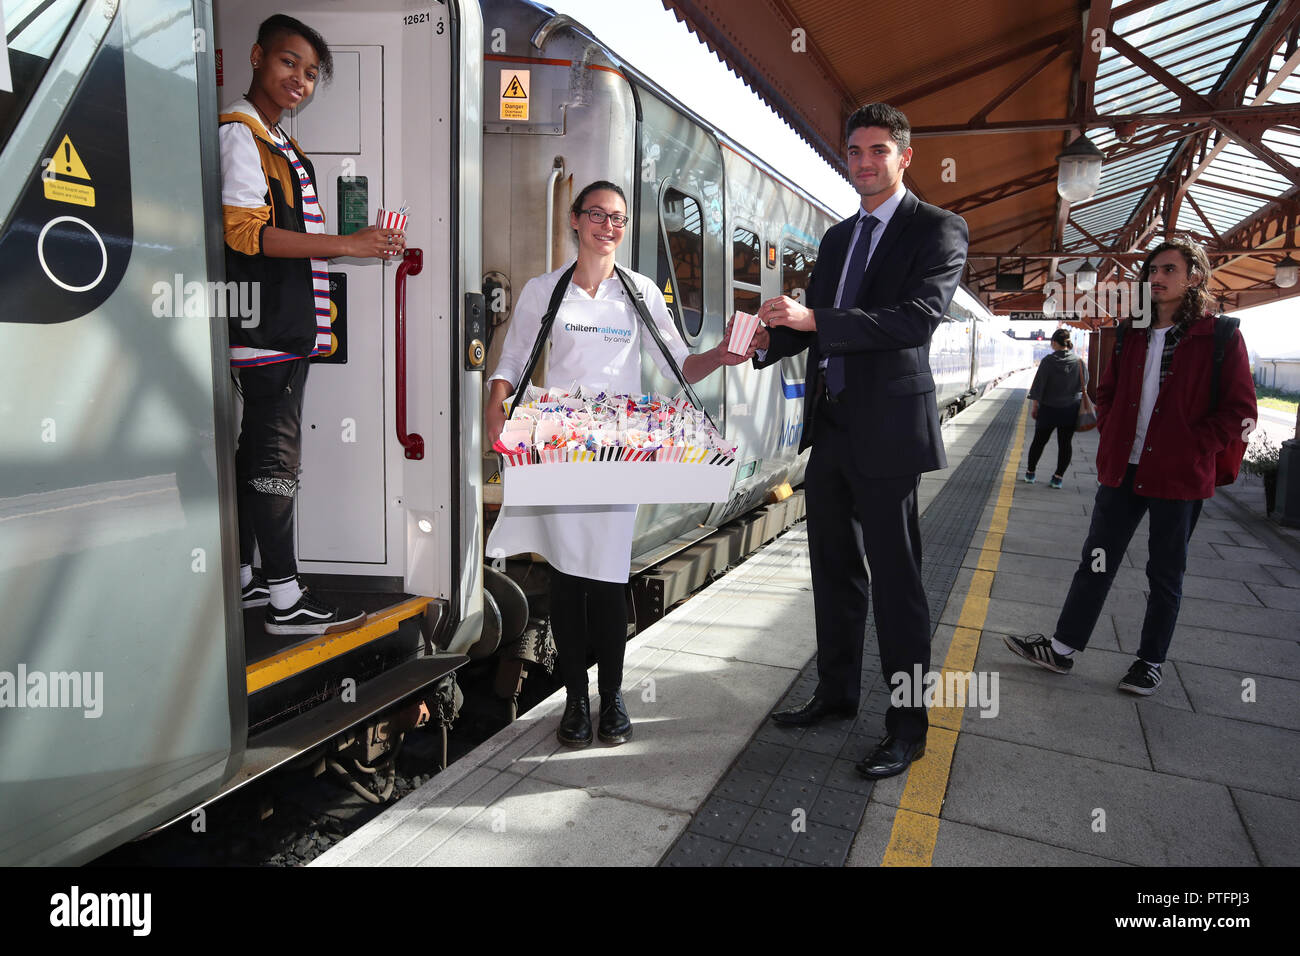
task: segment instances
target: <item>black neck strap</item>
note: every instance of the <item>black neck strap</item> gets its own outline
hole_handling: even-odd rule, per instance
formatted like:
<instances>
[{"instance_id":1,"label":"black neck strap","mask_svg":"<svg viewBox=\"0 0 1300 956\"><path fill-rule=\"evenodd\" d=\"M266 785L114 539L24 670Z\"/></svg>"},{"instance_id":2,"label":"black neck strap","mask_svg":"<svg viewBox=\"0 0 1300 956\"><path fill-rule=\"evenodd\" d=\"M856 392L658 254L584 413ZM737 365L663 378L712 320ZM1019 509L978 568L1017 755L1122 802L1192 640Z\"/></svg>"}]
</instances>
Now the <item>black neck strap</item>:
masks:
<instances>
[{"instance_id":1,"label":"black neck strap","mask_svg":"<svg viewBox=\"0 0 1300 956\"><path fill-rule=\"evenodd\" d=\"M573 265L562 274L553 291L547 310L541 321L540 328L527 364L520 378L511 405L510 414L512 418L520 402L540 358L542 350L549 337L552 326L564 295L569 285L577 265L576 260Z\"/></svg>"},{"instance_id":2,"label":"black neck strap","mask_svg":"<svg viewBox=\"0 0 1300 956\"><path fill-rule=\"evenodd\" d=\"M632 301L645 327L660 350L679 384L693 406L703 414L716 432L717 427L705 409L672 356L659 330L650 316L642 295L622 268L615 264L615 271Z\"/></svg>"},{"instance_id":3,"label":"black neck strap","mask_svg":"<svg viewBox=\"0 0 1300 956\"><path fill-rule=\"evenodd\" d=\"M716 431L717 426L708 414L671 354L659 330L650 316L642 295L632 282L625 270L615 264L614 269L644 326L660 350L691 404L702 413ZM539 360L544 346L548 339L558 310L576 269L576 262L562 274L552 294L547 310L541 322L538 335L528 362L520 378L511 406L511 416L519 404Z\"/></svg>"}]
</instances>

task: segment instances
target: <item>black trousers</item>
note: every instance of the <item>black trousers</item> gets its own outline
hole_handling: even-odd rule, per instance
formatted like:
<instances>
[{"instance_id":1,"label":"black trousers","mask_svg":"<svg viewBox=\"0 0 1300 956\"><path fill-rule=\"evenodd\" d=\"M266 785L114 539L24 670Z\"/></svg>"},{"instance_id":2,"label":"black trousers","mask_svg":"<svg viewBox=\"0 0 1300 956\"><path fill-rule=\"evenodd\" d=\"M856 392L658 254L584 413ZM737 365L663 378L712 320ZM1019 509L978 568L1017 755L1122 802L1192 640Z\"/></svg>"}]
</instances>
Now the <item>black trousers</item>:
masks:
<instances>
[{"instance_id":1,"label":"black trousers","mask_svg":"<svg viewBox=\"0 0 1300 956\"><path fill-rule=\"evenodd\" d=\"M1125 552L1143 516L1149 514L1149 556L1146 569L1150 589L1137 656L1151 664L1164 663L1178 617L1189 542L1202 509L1203 501L1152 498L1136 494L1133 485L1138 465L1130 464L1120 487L1099 486L1081 559L1057 622L1055 638L1080 651L1087 646Z\"/></svg>"},{"instance_id":2,"label":"black trousers","mask_svg":"<svg viewBox=\"0 0 1300 956\"><path fill-rule=\"evenodd\" d=\"M622 683L628 619L624 584L594 580L570 575L552 568L550 590L551 624L557 650L559 672L568 694L580 696L587 694L588 681L587 672L589 652L594 651L598 666L598 688L602 696L618 691Z\"/></svg>"},{"instance_id":3,"label":"black trousers","mask_svg":"<svg viewBox=\"0 0 1300 956\"><path fill-rule=\"evenodd\" d=\"M830 704L855 706L859 703L863 650L869 605L873 600L881 667L887 683L900 673L912 683L917 665L923 674L929 671L931 631L928 602L921 581L921 544L917 495L919 475L875 479L861 474L845 422L851 411L823 403L816 418L816 433L805 478L808 528L818 651L818 697ZM924 739L929 723L924 706L915 706L911 693L905 706L891 706L886 714L886 731L905 741Z\"/></svg>"},{"instance_id":4,"label":"black trousers","mask_svg":"<svg viewBox=\"0 0 1300 956\"><path fill-rule=\"evenodd\" d=\"M294 505L301 459L303 395L309 364L304 358L266 365L245 367L237 371L244 405L236 457L241 564L253 564L255 548L260 549L263 571L268 580L279 580L296 575L294 536Z\"/></svg>"},{"instance_id":5,"label":"black trousers","mask_svg":"<svg viewBox=\"0 0 1300 956\"><path fill-rule=\"evenodd\" d=\"M1072 459L1072 440L1078 416L1079 403L1066 407L1045 406L1040 403L1037 419L1035 421L1035 431L1028 454L1027 472L1034 472L1051 434L1055 430L1057 434L1057 465L1055 474L1063 477Z\"/></svg>"}]
</instances>

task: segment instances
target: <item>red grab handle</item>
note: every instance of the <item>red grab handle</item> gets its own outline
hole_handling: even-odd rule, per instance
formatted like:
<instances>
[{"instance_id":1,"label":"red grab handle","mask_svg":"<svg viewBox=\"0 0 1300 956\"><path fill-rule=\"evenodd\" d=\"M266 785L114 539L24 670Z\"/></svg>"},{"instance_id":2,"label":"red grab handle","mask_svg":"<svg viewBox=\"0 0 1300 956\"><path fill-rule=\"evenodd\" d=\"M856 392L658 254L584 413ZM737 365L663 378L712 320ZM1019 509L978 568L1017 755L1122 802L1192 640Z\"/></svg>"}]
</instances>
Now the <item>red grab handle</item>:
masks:
<instances>
[{"instance_id":1,"label":"red grab handle","mask_svg":"<svg viewBox=\"0 0 1300 956\"><path fill-rule=\"evenodd\" d=\"M406 459L422 460L424 456L424 443L420 434L407 434L406 405L407 396L406 377L406 280L408 275L418 275L422 270L423 258L421 248L407 248L397 270L395 293L395 302L396 426L397 438L404 448Z\"/></svg>"}]
</instances>

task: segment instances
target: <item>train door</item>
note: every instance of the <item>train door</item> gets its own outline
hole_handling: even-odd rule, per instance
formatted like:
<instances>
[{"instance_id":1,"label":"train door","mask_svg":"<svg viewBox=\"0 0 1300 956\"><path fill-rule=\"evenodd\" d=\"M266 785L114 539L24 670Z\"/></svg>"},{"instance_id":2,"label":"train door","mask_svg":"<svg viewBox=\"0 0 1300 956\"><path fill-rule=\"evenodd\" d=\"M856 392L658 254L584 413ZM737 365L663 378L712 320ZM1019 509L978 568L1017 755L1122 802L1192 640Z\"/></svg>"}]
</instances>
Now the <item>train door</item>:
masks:
<instances>
[{"instance_id":1,"label":"train door","mask_svg":"<svg viewBox=\"0 0 1300 956\"><path fill-rule=\"evenodd\" d=\"M4 1L0 48L7 81L0 85L0 351L7 358L0 384L0 736L0 864L82 862L110 845L184 811L215 791L241 757L246 717L235 553L229 377L225 327L209 319L222 270L219 251L220 203L206 188L216 168L215 129L202 120L213 104L195 40L205 35L190 0L118 4Z\"/></svg>"},{"instance_id":2,"label":"train door","mask_svg":"<svg viewBox=\"0 0 1300 956\"><path fill-rule=\"evenodd\" d=\"M312 160L329 232L349 233L375 221L380 209L406 208L408 256L402 261L335 259L330 262L332 353L313 360L304 402L302 467L296 521L300 570L327 584L440 598L471 616L477 609L478 479L463 467L477 440L478 375L463 346L462 297L478 287L477 196L477 126L467 127L459 107L467 60L458 52L481 42L475 5L432 4L425 8L359 0L344 7L310 0L277 7L323 34L335 59L333 81L318 83L312 98L280 122ZM222 53L222 104L238 99L252 78L248 53L267 7L245 0L219 0L215 11L217 43Z\"/></svg>"}]
</instances>

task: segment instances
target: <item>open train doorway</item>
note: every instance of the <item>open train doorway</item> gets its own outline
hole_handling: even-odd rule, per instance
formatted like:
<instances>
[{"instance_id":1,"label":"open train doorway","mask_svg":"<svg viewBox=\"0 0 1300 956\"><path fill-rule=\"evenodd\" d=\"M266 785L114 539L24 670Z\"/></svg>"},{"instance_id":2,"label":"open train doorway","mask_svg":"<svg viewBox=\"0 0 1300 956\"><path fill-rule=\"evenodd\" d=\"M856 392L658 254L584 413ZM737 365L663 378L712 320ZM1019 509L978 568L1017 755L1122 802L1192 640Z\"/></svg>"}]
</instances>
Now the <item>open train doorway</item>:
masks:
<instances>
[{"instance_id":1,"label":"open train doorway","mask_svg":"<svg viewBox=\"0 0 1300 956\"><path fill-rule=\"evenodd\" d=\"M466 16L476 23L477 11L439 2L420 12L398 3L264 3L228 0L213 6L219 106L222 111L241 98L251 81L250 52L261 20L276 11L298 19L322 34L335 61L332 80L318 83L311 98L281 118L280 126L313 162L327 231L348 234L375 222L381 210L406 210L408 255L396 260L335 258L328 267L330 351L312 359L303 412L303 444L295 526L299 572L324 586L427 596L458 606L473 604L477 561L465 560L478 528L460 521L467 492L460 465L474 430L461 428L466 395L476 400L477 379L461 360L463 299L466 273L476 274L477 244L462 235L466 186L477 205L476 165L466 170L462 142L476 155L477 130L467 130L460 109Z\"/></svg>"}]
</instances>

